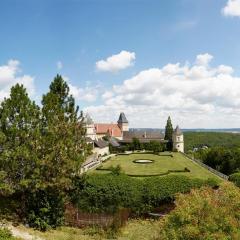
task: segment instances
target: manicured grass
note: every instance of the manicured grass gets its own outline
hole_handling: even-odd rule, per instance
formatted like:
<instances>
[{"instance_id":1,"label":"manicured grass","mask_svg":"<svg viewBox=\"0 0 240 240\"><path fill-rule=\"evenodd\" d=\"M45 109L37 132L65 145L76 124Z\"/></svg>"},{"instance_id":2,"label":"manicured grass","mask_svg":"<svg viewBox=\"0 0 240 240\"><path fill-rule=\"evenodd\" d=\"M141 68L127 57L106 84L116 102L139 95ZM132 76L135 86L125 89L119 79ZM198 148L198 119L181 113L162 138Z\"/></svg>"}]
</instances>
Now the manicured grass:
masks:
<instances>
[{"instance_id":1,"label":"manicured grass","mask_svg":"<svg viewBox=\"0 0 240 240\"><path fill-rule=\"evenodd\" d=\"M161 156L153 154L142 154L120 155L114 157L103 164L102 168L106 169L111 167L111 166L115 167L118 165L120 165L123 172L127 174L134 175L153 175L158 174L165 173L170 170L177 171L181 171L185 168L189 168L190 172L185 172L169 173L172 174L180 174L192 177L195 177L203 179L211 178L215 178L219 179L217 176L194 162L187 158L183 155L179 153L172 153L173 157L169 156ZM154 162L150 164L140 164L132 162L137 159L147 159L154 160ZM109 173L109 171L99 170L95 170L91 172L98 173Z\"/></svg>"}]
</instances>

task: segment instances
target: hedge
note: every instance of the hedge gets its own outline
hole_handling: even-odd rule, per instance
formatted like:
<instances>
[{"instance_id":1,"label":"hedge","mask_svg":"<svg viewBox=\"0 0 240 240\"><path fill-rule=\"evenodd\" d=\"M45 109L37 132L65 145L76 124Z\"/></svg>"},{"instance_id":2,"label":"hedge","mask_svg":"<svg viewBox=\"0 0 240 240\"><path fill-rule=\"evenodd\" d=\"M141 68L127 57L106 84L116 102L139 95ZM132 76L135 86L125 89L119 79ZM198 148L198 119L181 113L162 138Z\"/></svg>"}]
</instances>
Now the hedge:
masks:
<instances>
[{"instance_id":1,"label":"hedge","mask_svg":"<svg viewBox=\"0 0 240 240\"><path fill-rule=\"evenodd\" d=\"M240 172L238 172L236 173L232 174L229 176L229 180L235 184L236 186L240 187Z\"/></svg>"},{"instance_id":2,"label":"hedge","mask_svg":"<svg viewBox=\"0 0 240 240\"><path fill-rule=\"evenodd\" d=\"M183 193L188 192L193 188L197 188L206 185L215 186L218 184L213 180L209 180L193 179L186 176L180 176L176 175L141 179L133 178L123 174L118 175L106 174L92 174L94 175L89 175L84 179L80 179L76 182L76 186L72 193L72 199L77 207L88 212L115 212L121 208L129 208L133 213L141 214L153 209L163 202L168 202L174 200L175 194L180 192Z\"/></svg>"}]
</instances>

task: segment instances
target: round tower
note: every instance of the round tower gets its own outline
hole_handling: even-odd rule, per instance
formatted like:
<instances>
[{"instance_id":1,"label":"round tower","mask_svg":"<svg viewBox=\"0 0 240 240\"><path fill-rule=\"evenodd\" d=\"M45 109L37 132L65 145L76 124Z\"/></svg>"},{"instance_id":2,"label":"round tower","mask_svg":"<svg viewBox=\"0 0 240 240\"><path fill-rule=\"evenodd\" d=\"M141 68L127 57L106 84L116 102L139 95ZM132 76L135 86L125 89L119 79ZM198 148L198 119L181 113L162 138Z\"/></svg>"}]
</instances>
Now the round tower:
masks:
<instances>
[{"instance_id":1,"label":"round tower","mask_svg":"<svg viewBox=\"0 0 240 240\"><path fill-rule=\"evenodd\" d=\"M177 126L173 133L173 150L176 151L180 152L184 152L184 136L182 132L179 127L180 126Z\"/></svg>"},{"instance_id":2,"label":"round tower","mask_svg":"<svg viewBox=\"0 0 240 240\"><path fill-rule=\"evenodd\" d=\"M130 131L129 130L129 124L127 119L124 113L122 112L121 111L117 124L118 122L118 125L122 132Z\"/></svg>"}]
</instances>

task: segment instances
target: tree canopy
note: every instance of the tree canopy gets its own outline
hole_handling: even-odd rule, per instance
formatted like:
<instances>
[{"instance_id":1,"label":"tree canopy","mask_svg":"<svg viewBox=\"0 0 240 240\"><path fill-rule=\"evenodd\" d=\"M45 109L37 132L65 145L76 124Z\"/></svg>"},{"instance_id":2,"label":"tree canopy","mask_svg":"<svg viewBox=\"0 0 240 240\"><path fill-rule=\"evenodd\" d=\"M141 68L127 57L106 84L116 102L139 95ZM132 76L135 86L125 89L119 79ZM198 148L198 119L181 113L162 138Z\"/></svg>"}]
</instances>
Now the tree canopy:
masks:
<instances>
[{"instance_id":1,"label":"tree canopy","mask_svg":"<svg viewBox=\"0 0 240 240\"><path fill-rule=\"evenodd\" d=\"M171 120L170 115L167 120L167 122L165 128L165 137L164 139L169 141L173 141L172 140L173 129Z\"/></svg>"}]
</instances>

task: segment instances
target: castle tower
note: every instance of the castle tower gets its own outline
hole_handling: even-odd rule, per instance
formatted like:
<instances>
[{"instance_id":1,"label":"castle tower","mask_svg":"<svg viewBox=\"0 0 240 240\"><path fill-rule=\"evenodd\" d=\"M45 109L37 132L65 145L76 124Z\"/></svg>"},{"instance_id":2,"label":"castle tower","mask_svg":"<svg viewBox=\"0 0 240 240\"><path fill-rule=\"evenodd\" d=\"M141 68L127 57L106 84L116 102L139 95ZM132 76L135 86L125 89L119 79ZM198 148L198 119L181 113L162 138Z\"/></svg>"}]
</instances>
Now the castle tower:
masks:
<instances>
[{"instance_id":1,"label":"castle tower","mask_svg":"<svg viewBox=\"0 0 240 240\"><path fill-rule=\"evenodd\" d=\"M88 137L92 139L92 140L96 140L96 133L93 120L92 119L88 113L87 113L85 117L84 116L84 121L86 128L86 137Z\"/></svg>"},{"instance_id":2,"label":"castle tower","mask_svg":"<svg viewBox=\"0 0 240 240\"><path fill-rule=\"evenodd\" d=\"M180 126L177 126L173 133L173 150L177 150L179 152L184 152L184 137L182 132L179 127Z\"/></svg>"},{"instance_id":3,"label":"castle tower","mask_svg":"<svg viewBox=\"0 0 240 240\"><path fill-rule=\"evenodd\" d=\"M129 130L129 124L127 119L124 113L122 112L121 111L117 124L118 122L118 125L122 132L130 131Z\"/></svg>"}]
</instances>

